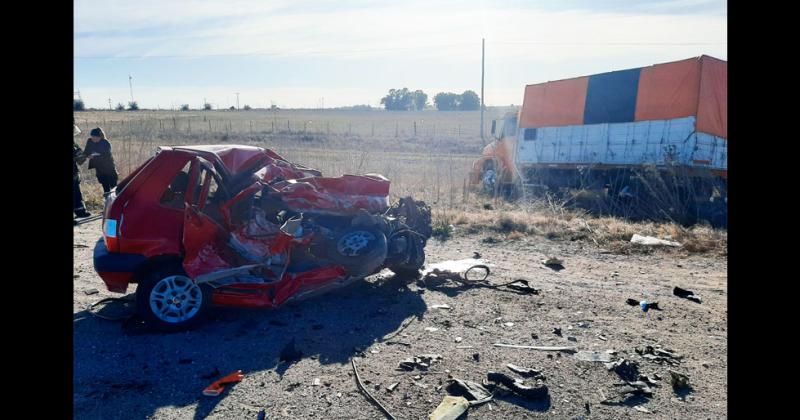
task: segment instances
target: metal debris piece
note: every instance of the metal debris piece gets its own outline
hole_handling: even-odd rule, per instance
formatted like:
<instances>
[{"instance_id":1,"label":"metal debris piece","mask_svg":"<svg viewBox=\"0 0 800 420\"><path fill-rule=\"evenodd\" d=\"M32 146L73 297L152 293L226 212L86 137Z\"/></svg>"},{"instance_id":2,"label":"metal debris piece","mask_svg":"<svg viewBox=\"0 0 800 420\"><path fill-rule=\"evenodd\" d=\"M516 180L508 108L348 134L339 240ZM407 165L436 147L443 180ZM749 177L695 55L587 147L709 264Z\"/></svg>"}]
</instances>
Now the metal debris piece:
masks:
<instances>
[{"instance_id":1,"label":"metal debris piece","mask_svg":"<svg viewBox=\"0 0 800 420\"><path fill-rule=\"evenodd\" d=\"M558 351L569 352L573 353L578 351L575 347L565 347L543 346L534 346L520 345L497 343L492 344L498 347L502 347L522 349L527 349L543 351Z\"/></svg>"},{"instance_id":2,"label":"metal debris piece","mask_svg":"<svg viewBox=\"0 0 800 420\"><path fill-rule=\"evenodd\" d=\"M623 379L627 381L633 381L638 378L639 374L638 369L638 364L635 362L621 358L615 362L605 364L608 370L611 370L615 372Z\"/></svg>"},{"instance_id":3,"label":"metal debris piece","mask_svg":"<svg viewBox=\"0 0 800 420\"><path fill-rule=\"evenodd\" d=\"M85 294L87 295L91 295L98 294L99 292L99 290L95 288L91 288L84 291Z\"/></svg>"},{"instance_id":4,"label":"metal debris piece","mask_svg":"<svg viewBox=\"0 0 800 420\"><path fill-rule=\"evenodd\" d=\"M675 371L671 369L668 369L668 373L670 374L670 382L674 390L678 390L683 389L687 389L691 390L692 388L691 384L689 383L689 379L688 375L681 373Z\"/></svg>"},{"instance_id":5,"label":"metal debris piece","mask_svg":"<svg viewBox=\"0 0 800 420\"><path fill-rule=\"evenodd\" d=\"M400 362L398 367L402 370L411 371L415 369L427 370L431 364L438 361L442 359L442 356L437 354L422 354L414 357L407 358Z\"/></svg>"},{"instance_id":6,"label":"metal debris piece","mask_svg":"<svg viewBox=\"0 0 800 420\"><path fill-rule=\"evenodd\" d=\"M425 327L425 329L424 330L428 332L435 332L439 330L438 328L434 327Z\"/></svg>"},{"instance_id":7,"label":"metal debris piece","mask_svg":"<svg viewBox=\"0 0 800 420\"><path fill-rule=\"evenodd\" d=\"M607 363L612 361L612 355L607 352L591 351L584 350L578 351L575 356L578 360L592 362L602 362Z\"/></svg>"},{"instance_id":8,"label":"metal debris piece","mask_svg":"<svg viewBox=\"0 0 800 420\"><path fill-rule=\"evenodd\" d=\"M471 381L454 378L449 380L446 389L449 394L455 396L461 396L466 398L469 402L470 406L473 406L485 403L489 401L493 398L492 393L488 391L485 387L480 384Z\"/></svg>"},{"instance_id":9,"label":"metal debris piece","mask_svg":"<svg viewBox=\"0 0 800 420\"><path fill-rule=\"evenodd\" d=\"M435 304L437 305L433 305L429 308L434 309L451 309L451 307L449 305L445 304Z\"/></svg>"},{"instance_id":10,"label":"metal debris piece","mask_svg":"<svg viewBox=\"0 0 800 420\"><path fill-rule=\"evenodd\" d=\"M661 364L666 363L675 366L679 365L682 358L682 356L676 353L671 350L662 348L657 346L656 347L648 345L643 348L635 348L636 353L640 355L641 357Z\"/></svg>"},{"instance_id":11,"label":"metal debris piece","mask_svg":"<svg viewBox=\"0 0 800 420\"><path fill-rule=\"evenodd\" d=\"M622 387L617 390L621 395L629 394L636 395L645 396L649 397L653 395L652 389L645 383L640 381L626 381L622 384L614 384L617 386Z\"/></svg>"},{"instance_id":12,"label":"metal debris piece","mask_svg":"<svg viewBox=\"0 0 800 420\"><path fill-rule=\"evenodd\" d=\"M644 407L639 405L632 407L636 410L645 413L651 413L651 411Z\"/></svg>"},{"instance_id":13,"label":"metal debris piece","mask_svg":"<svg viewBox=\"0 0 800 420\"><path fill-rule=\"evenodd\" d=\"M518 395L528 399L539 399L548 395L548 389L546 385L542 384L538 384L534 386L527 386L523 381L511 377L505 374L498 372L488 372L487 377L488 381L502 384Z\"/></svg>"},{"instance_id":14,"label":"metal debris piece","mask_svg":"<svg viewBox=\"0 0 800 420\"><path fill-rule=\"evenodd\" d=\"M456 343L460 343L463 339L462 337L455 337L454 340Z\"/></svg>"},{"instance_id":15,"label":"metal debris piece","mask_svg":"<svg viewBox=\"0 0 800 420\"><path fill-rule=\"evenodd\" d=\"M505 365L512 371L524 377L529 378L536 379L540 379L544 380L545 378L541 371L531 368L526 368L522 367L512 364Z\"/></svg>"},{"instance_id":16,"label":"metal debris piece","mask_svg":"<svg viewBox=\"0 0 800 420\"><path fill-rule=\"evenodd\" d=\"M445 396L439 405L429 416L429 420L454 420L458 418L468 410L469 402L463 397Z\"/></svg>"},{"instance_id":17,"label":"metal debris piece","mask_svg":"<svg viewBox=\"0 0 800 420\"><path fill-rule=\"evenodd\" d=\"M552 333L558 336L562 336L562 329L559 327L555 327L557 328L553 328Z\"/></svg>"},{"instance_id":18,"label":"metal debris piece","mask_svg":"<svg viewBox=\"0 0 800 420\"><path fill-rule=\"evenodd\" d=\"M549 257L540 261L542 264L548 266L558 266L563 265L563 260L560 259L555 257Z\"/></svg>"},{"instance_id":19,"label":"metal debris piece","mask_svg":"<svg viewBox=\"0 0 800 420\"><path fill-rule=\"evenodd\" d=\"M672 293L676 296L687 299L693 301L697 303L703 303L700 297L694 294L694 292L675 286Z\"/></svg>"}]
</instances>

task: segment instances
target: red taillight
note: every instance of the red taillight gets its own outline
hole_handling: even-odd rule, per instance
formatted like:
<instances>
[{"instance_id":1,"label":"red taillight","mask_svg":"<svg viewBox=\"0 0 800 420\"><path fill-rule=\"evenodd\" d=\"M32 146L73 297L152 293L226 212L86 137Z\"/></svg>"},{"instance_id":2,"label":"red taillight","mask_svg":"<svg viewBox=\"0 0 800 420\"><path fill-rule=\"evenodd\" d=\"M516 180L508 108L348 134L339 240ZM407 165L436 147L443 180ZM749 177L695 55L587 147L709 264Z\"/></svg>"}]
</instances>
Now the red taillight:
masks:
<instances>
[{"instance_id":1,"label":"red taillight","mask_svg":"<svg viewBox=\"0 0 800 420\"><path fill-rule=\"evenodd\" d=\"M103 235L105 242L106 247L109 252L119 252L119 243L118 239L119 225L116 219L105 219L103 223Z\"/></svg>"}]
</instances>

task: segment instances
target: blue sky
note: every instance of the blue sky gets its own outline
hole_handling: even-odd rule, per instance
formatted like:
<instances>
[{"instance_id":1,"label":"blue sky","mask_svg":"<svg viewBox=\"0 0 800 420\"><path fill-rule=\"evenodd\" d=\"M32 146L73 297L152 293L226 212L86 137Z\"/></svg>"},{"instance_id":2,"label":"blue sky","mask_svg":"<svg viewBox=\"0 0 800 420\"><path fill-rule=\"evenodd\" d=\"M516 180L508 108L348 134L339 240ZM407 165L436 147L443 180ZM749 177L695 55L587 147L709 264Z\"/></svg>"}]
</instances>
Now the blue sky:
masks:
<instances>
[{"instance_id":1,"label":"blue sky","mask_svg":"<svg viewBox=\"0 0 800 420\"><path fill-rule=\"evenodd\" d=\"M631 1L600 0L594 1L424 1L384 2L349 0L323 1L172 0L168 2L149 0L74 1L74 84L89 107L107 107L109 97L113 103L130 101L128 75L133 76L133 93L140 106L168 108L186 103L199 108L205 99L219 107L235 106L238 91L241 106L319 107L323 97L325 108L367 103L375 107L390 88L422 89L431 96L440 91L480 90L481 37L486 38L486 105L521 104L524 85L594 73L642 66L707 54L727 60L727 9L725 1L691 0Z\"/></svg>"}]
</instances>

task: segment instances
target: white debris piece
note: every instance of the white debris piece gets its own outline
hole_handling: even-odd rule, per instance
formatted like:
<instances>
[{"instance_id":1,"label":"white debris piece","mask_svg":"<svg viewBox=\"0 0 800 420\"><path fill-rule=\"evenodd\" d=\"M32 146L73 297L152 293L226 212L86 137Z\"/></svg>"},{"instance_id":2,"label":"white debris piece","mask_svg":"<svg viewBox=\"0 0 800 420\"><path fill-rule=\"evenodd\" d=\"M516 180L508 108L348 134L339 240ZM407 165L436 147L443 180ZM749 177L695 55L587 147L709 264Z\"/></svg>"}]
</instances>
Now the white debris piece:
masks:
<instances>
[{"instance_id":1,"label":"white debris piece","mask_svg":"<svg viewBox=\"0 0 800 420\"><path fill-rule=\"evenodd\" d=\"M657 246L661 245L666 246L679 247L682 245L677 242L660 239L653 237L634 234L630 241L632 243L650 246Z\"/></svg>"}]
</instances>

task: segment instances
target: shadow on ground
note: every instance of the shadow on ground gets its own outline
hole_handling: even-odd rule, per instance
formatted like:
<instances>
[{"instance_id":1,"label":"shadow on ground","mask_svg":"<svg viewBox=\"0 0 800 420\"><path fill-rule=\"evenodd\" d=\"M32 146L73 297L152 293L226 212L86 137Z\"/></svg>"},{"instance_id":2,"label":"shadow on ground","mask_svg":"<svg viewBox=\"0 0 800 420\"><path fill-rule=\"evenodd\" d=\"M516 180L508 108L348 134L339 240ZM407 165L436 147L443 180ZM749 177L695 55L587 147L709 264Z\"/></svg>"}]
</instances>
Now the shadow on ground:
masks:
<instances>
[{"instance_id":1,"label":"shadow on ground","mask_svg":"<svg viewBox=\"0 0 800 420\"><path fill-rule=\"evenodd\" d=\"M311 358L323 365L348 363L352 356L398 328L411 316L421 318L427 308L419 294L407 289L405 279L387 277L367 282L363 282L273 310L216 309L207 321L193 331L169 334L138 331L133 335L122 328L123 323L100 319L84 311L74 314L74 376L73 409L75 418L150 418L160 407L183 407L197 403L194 419L206 418L231 389L245 384L229 385L221 396L212 398L201 396L202 390L213 381L238 369L242 370L245 375L274 370L280 380L292 364ZM118 311L120 307L101 311Z\"/></svg>"}]
</instances>

